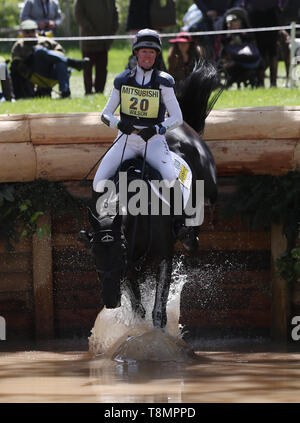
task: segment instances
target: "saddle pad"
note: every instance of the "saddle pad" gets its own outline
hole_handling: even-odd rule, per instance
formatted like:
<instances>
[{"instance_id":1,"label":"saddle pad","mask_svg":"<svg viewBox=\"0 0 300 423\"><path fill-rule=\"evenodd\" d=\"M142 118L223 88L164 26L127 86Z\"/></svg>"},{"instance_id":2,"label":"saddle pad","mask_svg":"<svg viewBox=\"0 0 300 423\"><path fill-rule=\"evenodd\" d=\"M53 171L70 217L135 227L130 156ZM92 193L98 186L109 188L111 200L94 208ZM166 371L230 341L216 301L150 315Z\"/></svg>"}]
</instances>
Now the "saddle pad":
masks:
<instances>
[{"instance_id":1,"label":"saddle pad","mask_svg":"<svg viewBox=\"0 0 300 423\"><path fill-rule=\"evenodd\" d=\"M184 202L184 206L185 208L190 194L190 193L192 178L192 172L189 166L186 161L175 153L171 151L171 154L173 161L175 169L176 175L181 184L181 186Z\"/></svg>"},{"instance_id":2,"label":"saddle pad","mask_svg":"<svg viewBox=\"0 0 300 423\"><path fill-rule=\"evenodd\" d=\"M175 153L170 151L173 160L175 171L176 176L180 182L183 197L184 207L185 208L187 204L189 198L191 186L192 178L192 172L189 166L186 161ZM169 204L167 200L163 198L154 185L149 181L151 187L156 194L167 204Z\"/></svg>"}]
</instances>

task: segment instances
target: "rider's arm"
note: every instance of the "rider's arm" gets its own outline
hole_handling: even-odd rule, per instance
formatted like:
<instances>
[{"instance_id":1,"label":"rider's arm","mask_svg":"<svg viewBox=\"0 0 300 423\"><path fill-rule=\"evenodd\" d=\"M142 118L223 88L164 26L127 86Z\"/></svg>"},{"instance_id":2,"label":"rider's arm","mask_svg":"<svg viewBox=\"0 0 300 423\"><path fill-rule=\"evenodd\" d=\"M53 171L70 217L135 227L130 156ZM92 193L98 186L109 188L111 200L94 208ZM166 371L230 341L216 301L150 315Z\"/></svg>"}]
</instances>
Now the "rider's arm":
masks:
<instances>
[{"instance_id":1,"label":"rider's arm","mask_svg":"<svg viewBox=\"0 0 300 423\"><path fill-rule=\"evenodd\" d=\"M114 115L115 110L116 110L120 103L120 91L114 87L113 88L110 97L102 113L101 120L108 126L112 128L117 128L119 121Z\"/></svg>"},{"instance_id":2,"label":"rider's arm","mask_svg":"<svg viewBox=\"0 0 300 423\"><path fill-rule=\"evenodd\" d=\"M181 110L176 97L174 91L173 87L168 87L161 85L160 88L161 88L162 98L168 112L168 117L161 123L167 130L167 131L175 128L183 123L183 119Z\"/></svg>"}]
</instances>

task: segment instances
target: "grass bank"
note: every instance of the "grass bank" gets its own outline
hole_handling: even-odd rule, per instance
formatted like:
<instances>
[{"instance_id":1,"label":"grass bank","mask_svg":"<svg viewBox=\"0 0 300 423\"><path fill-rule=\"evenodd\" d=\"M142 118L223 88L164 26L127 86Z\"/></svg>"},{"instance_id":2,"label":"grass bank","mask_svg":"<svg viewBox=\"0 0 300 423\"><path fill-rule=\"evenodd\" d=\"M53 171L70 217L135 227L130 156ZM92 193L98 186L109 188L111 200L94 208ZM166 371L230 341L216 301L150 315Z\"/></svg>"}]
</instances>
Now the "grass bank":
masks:
<instances>
[{"instance_id":1,"label":"grass bank","mask_svg":"<svg viewBox=\"0 0 300 423\"><path fill-rule=\"evenodd\" d=\"M58 92L54 92L52 99L48 98L23 100L19 100L14 103L5 102L0 104L0 114L47 113L66 113L89 112L101 112L106 102L112 87L115 75L123 71L130 55L130 44L123 43L117 47L112 48L109 53L108 75L107 82L104 94L85 96L84 92L82 72L73 71L70 79L72 98L63 100L59 98ZM279 79L279 88L241 89L242 90L232 89L228 90L223 93L215 105L215 109L247 107L274 106L286 106L299 105L299 88L292 89L284 88L284 79ZM68 48L66 54L70 57L81 58L81 53L78 48ZM279 75L284 77L284 68L282 63L280 63L279 70ZM165 49L164 53L165 61L167 57L167 52Z\"/></svg>"}]
</instances>

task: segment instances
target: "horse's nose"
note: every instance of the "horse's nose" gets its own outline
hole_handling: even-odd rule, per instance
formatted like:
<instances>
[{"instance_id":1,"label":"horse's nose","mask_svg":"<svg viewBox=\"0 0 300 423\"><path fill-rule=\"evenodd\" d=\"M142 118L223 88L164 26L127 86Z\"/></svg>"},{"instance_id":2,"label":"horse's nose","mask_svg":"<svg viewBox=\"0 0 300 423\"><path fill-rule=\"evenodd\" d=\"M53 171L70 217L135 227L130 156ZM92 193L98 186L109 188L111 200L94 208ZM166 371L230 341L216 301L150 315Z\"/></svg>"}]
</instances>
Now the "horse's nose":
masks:
<instances>
[{"instance_id":1,"label":"horse's nose","mask_svg":"<svg viewBox=\"0 0 300 423\"><path fill-rule=\"evenodd\" d=\"M105 277L103 281L103 288L102 292L104 305L108 308L112 309L117 308L121 306L121 292L119 279L113 279L110 277Z\"/></svg>"},{"instance_id":2,"label":"horse's nose","mask_svg":"<svg viewBox=\"0 0 300 423\"><path fill-rule=\"evenodd\" d=\"M109 298L105 300L104 298L104 302L107 309L113 309L117 308L121 306L121 300L119 295L117 298Z\"/></svg>"}]
</instances>

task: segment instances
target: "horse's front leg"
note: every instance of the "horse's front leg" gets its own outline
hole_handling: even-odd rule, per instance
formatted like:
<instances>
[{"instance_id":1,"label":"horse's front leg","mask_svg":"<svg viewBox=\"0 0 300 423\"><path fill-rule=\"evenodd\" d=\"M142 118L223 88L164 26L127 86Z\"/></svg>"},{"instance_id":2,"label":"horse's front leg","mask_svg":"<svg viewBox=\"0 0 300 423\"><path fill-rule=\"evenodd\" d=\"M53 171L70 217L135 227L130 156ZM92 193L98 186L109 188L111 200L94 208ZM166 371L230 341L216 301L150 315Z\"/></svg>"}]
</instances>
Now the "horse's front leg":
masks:
<instances>
[{"instance_id":1,"label":"horse's front leg","mask_svg":"<svg viewBox=\"0 0 300 423\"><path fill-rule=\"evenodd\" d=\"M165 258L160 261L158 268L156 284L156 288L155 301L153 310L152 314L153 322L154 327L165 328L167 321L167 313L166 309L172 272L172 258Z\"/></svg>"},{"instance_id":2,"label":"horse's front leg","mask_svg":"<svg viewBox=\"0 0 300 423\"><path fill-rule=\"evenodd\" d=\"M144 308L141 302L141 294L139 285L138 274L135 272L131 272L125 280L124 282L123 280L124 287L127 292L128 293L132 308L133 312L137 314L142 318L144 318L146 313Z\"/></svg>"}]
</instances>

